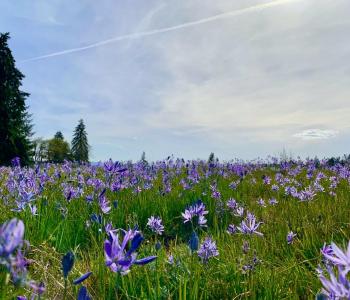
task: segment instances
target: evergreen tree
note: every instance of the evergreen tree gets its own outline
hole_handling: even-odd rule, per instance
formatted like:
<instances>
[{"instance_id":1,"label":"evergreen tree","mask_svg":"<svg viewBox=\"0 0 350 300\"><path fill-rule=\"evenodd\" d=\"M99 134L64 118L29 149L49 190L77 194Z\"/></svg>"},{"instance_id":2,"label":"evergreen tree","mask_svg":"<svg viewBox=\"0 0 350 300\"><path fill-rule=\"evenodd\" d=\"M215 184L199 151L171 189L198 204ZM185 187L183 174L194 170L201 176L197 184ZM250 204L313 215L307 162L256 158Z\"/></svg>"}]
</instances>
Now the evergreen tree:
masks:
<instances>
[{"instance_id":1,"label":"evergreen tree","mask_svg":"<svg viewBox=\"0 0 350 300\"><path fill-rule=\"evenodd\" d=\"M63 135L61 131L60 131L56 132L56 134L54 136L54 138L62 140L64 140L64 139Z\"/></svg>"},{"instance_id":2,"label":"evergreen tree","mask_svg":"<svg viewBox=\"0 0 350 300\"><path fill-rule=\"evenodd\" d=\"M72 152L73 158L75 161L82 162L88 162L89 160L89 146L88 142L87 135L84 123L82 119L80 119L78 124L75 129L72 142L71 144L72 146Z\"/></svg>"},{"instance_id":3,"label":"evergreen tree","mask_svg":"<svg viewBox=\"0 0 350 300\"><path fill-rule=\"evenodd\" d=\"M12 158L19 157L22 164L27 164L31 162L32 154L32 145L30 138L32 135L32 127L30 117L27 111L28 108L25 103L26 98L30 95L20 90L24 76L15 66L15 61L8 46L9 33L0 34L0 165L4 164L9 165Z\"/></svg>"},{"instance_id":4,"label":"evergreen tree","mask_svg":"<svg viewBox=\"0 0 350 300\"><path fill-rule=\"evenodd\" d=\"M213 152L211 152L208 159L208 164L213 164L215 159L215 156Z\"/></svg>"}]
</instances>

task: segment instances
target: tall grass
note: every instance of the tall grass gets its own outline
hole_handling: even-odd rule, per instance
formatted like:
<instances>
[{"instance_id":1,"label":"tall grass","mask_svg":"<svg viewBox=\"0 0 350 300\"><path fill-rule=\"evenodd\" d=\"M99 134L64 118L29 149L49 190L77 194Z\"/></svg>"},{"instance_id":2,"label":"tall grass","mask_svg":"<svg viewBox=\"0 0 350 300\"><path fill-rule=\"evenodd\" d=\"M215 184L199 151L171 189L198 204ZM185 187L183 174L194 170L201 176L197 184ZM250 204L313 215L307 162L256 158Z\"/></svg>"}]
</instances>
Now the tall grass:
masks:
<instances>
[{"instance_id":1,"label":"tall grass","mask_svg":"<svg viewBox=\"0 0 350 300\"><path fill-rule=\"evenodd\" d=\"M179 181L186 176L190 167L169 168L171 191L164 193L163 170L158 170L151 189L135 193L134 189L140 182L118 192L106 191L110 202L117 201L117 207L112 207L111 213L103 215L96 201L89 205L84 198L94 189L84 186L84 195L68 202L62 192L61 183L72 181L75 186L78 170L87 179L93 175L89 167L75 167L58 179L52 174L61 166L48 166L47 171L54 180L45 184L42 192L35 197L38 215L32 215L28 209L17 213L12 210L15 198L5 186L12 169L1 168L0 184L3 199L0 203L0 221L3 222L13 217L23 220L25 227L25 238L32 245L26 256L32 260L28 270L32 279L45 282L47 288L44 299L62 299L64 282L61 270L61 256L71 249L76 254L76 263L69 277L70 281L88 271L94 273L85 283L93 299L309 299L314 299L321 287L315 271L321 260L320 249L324 243L334 241L344 246L350 238L350 209L349 182L341 178L334 197L329 194L327 178L320 180L326 191L317 193L312 200L303 202L291 196L286 196L282 185L278 191L271 190L276 172L282 172L286 177L293 178L305 188L316 178L306 179L306 166L302 166L302 172L295 176L289 175L278 167L269 165L250 168L250 172L243 177L227 170L224 165L217 165L207 178L202 171L198 184L185 191ZM129 274L123 276L113 273L105 266L103 244L106 237L104 226L107 222L112 222L114 228L126 228L138 225L145 238L138 256L158 255L157 261L144 266L134 266ZM191 255L188 245L188 240L192 231L191 226L183 223L182 211L198 199L202 199L209 213L207 227L199 230L200 242L209 235L217 244L220 255L203 264L195 253ZM235 234L230 236L226 231L229 224L239 224L241 218L232 215L227 209L225 203L231 196L263 222L259 229L265 236ZM164 235L157 237L145 226L150 215L161 216L165 229ZM0 299L13 299L14 295L30 293L7 284L0 287ZM252 259L255 253L260 262L252 271L244 272L241 268ZM79 288L68 284L67 299L75 299ZM220 200L212 198L210 186L215 181L218 189L221 194ZM291 230L298 235L290 246L286 241L286 235ZM91 221L93 212L103 216L103 224ZM333 170L321 166L315 173L322 171L329 176L337 173ZM249 254L242 253L242 241L248 241L250 246ZM272 184L265 185L261 179L264 174L272 177ZM98 178L105 180L105 172L99 167L96 172ZM256 201L260 198L265 199L266 207L260 207ZM268 199L277 198L278 204L269 206ZM240 181L235 190L228 186L234 181ZM163 245L160 250L154 249L157 240ZM57 206L66 207L67 213L63 215ZM170 254L174 256L174 264L169 263L168 258ZM224 209L220 211L219 201L224 202ZM1 271L2 282L6 282L6 276Z\"/></svg>"}]
</instances>

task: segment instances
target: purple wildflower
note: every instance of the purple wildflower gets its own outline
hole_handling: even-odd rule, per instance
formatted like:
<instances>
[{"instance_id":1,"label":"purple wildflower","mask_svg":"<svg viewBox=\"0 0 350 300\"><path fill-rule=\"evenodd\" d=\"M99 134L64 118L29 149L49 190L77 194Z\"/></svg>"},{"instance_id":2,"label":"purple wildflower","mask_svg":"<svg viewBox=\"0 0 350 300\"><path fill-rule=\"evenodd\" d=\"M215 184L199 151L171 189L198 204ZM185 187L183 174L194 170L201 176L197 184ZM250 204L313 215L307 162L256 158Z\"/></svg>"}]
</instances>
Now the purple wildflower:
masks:
<instances>
[{"instance_id":1,"label":"purple wildflower","mask_svg":"<svg viewBox=\"0 0 350 300\"><path fill-rule=\"evenodd\" d=\"M239 207L236 208L234 212L234 215L239 217L243 217L244 212L244 208L239 206Z\"/></svg>"},{"instance_id":2,"label":"purple wildflower","mask_svg":"<svg viewBox=\"0 0 350 300\"><path fill-rule=\"evenodd\" d=\"M261 198L257 201L257 202L259 206L264 207L266 207L265 201Z\"/></svg>"},{"instance_id":3,"label":"purple wildflower","mask_svg":"<svg viewBox=\"0 0 350 300\"><path fill-rule=\"evenodd\" d=\"M182 215L184 219L184 223L186 223L190 221L192 221L193 218L196 217L198 218L198 225L205 228L207 220L205 219L205 215L209 212L205 210L205 206L203 202L199 200L193 205L188 207Z\"/></svg>"},{"instance_id":4,"label":"purple wildflower","mask_svg":"<svg viewBox=\"0 0 350 300\"><path fill-rule=\"evenodd\" d=\"M237 207L237 203L235 199L231 198L227 201L227 205L226 203L227 207L231 210L233 210Z\"/></svg>"},{"instance_id":5,"label":"purple wildflower","mask_svg":"<svg viewBox=\"0 0 350 300\"><path fill-rule=\"evenodd\" d=\"M108 214L110 212L111 208L110 204L108 200L105 195L106 191L106 189L105 189L100 193L99 198L99 204L101 209L104 214Z\"/></svg>"},{"instance_id":6,"label":"purple wildflower","mask_svg":"<svg viewBox=\"0 0 350 300\"><path fill-rule=\"evenodd\" d=\"M350 297L350 284L346 277L346 273L342 270L339 267L338 272L338 279L331 268L327 268L327 271L330 279L326 278L326 276L324 275L322 270L318 270L319 275L318 275L321 282L323 286L322 293L322 294L326 296L330 299L349 299Z\"/></svg>"},{"instance_id":7,"label":"purple wildflower","mask_svg":"<svg viewBox=\"0 0 350 300\"><path fill-rule=\"evenodd\" d=\"M248 253L250 249L249 242L247 241L243 241L242 250L244 254L247 254Z\"/></svg>"},{"instance_id":8,"label":"purple wildflower","mask_svg":"<svg viewBox=\"0 0 350 300\"><path fill-rule=\"evenodd\" d=\"M350 271L350 240L348 244L347 250L344 251L338 247L335 243L331 243L331 248L333 252L334 253L330 253L324 252L323 254L326 259L334 264L334 265L342 267L346 273Z\"/></svg>"},{"instance_id":9,"label":"purple wildflower","mask_svg":"<svg viewBox=\"0 0 350 300\"><path fill-rule=\"evenodd\" d=\"M164 230L164 226L162 224L162 219L158 217L150 216L152 217L148 218L147 226L154 232L159 235L162 235L162 233Z\"/></svg>"},{"instance_id":10,"label":"purple wildflower","mask_svg":"<svg viewBox=\"0 0 350 300\"><path fill-rule=\"evenodd\" d=\"M132 266L133 265L143 265L148 263L156 259L156 256L151 256L141 259L137 260L137 255L136 250L138 249L144 238L141 235L138 230L121 230L124 236L122 241L120 244L119 238L119 234L114 231L110 231L109 239L104 242L106 264L113 272L117 272L123 275L127 274ZM127 247L130 243L130 245L127 251Z\"/></svg>"},{"instance_id":11,"label":"purple wildflower","mask_svg":"<svg viewBox=\"0 0 350 300\"><path fill-rule=\"evenodd\" d=\"M274 206L274 205L278 204L278 202L275 198L271 198L269 201L269 204Z\"/></svg>"},{"instance_id":12,"label":"purple wildflower","mask_svg":"<svg viewBox=\"0 0 350 300\"><path fill-rule=\"evenodd\" d=\"M229 234L231 234L231 235L237 232L237 227L233 224L229 224L226 232Z\"/></svg>"},{"instance_id":13,"label":"purple wildflower","mask_svg":"<svg viewBox=\"0 0 350 300\"><path fill-rule=\"evenodd\" d=\"M210 259L208 258L214 257L219 255L219 251L217 249L216 242L214 241L209 237L207 237L201 245L198 251L198 256L204 261L202 262L206 262Z\"/></svg>"},{"instance_id":14,"label":"purple wildflower","mask_svg":"<svg viewBox=\"0 0 350 300\"><path fill-rule=\"evenodd\" d=\"M294 238L298 235L292 232L294 231L290 231L287 235L286 239L289 246L291 243L292 245Z\"/></svg>"},{"instance_id":15,"label":"purple wildflower","mask_svg":"<svg viewBox=\"0 0 350 300\"><path fill-rule=\"evenodd\" d=\"M92 273L93 272L88 272L84 274L80 277L74 280L73 283L75 285L79 284L86 280L88 278L89 278Z\"/></svg>"},{"instance_id":16,"label":"purple wildflower","mask_svg":"<svg viewBox=\"0 0 350 300\"><path fill-rule=\"evenodd\" d=\"M261 222L256 222L256 218L253 214L248 212L248 214L246 218L241 222L240 226L237 227L239 231L243 233L244 234L256 234L260 236L263 236L263 234L257 231L258 227L263 223Z\"/></svg>"},{"instance_id":17,"label":"purple wildflower","mask_svg":"<svg viewBox=\"0 0 350 300\"><path fill-rule=\"evenodd\" d=\"M4 257L4 258L8 257L17 249L22 247L23 243L24 229L24 225L22 221L15 219L15 218L3 224L0 228L0 257Z\"/></svg>"}]
</instances>

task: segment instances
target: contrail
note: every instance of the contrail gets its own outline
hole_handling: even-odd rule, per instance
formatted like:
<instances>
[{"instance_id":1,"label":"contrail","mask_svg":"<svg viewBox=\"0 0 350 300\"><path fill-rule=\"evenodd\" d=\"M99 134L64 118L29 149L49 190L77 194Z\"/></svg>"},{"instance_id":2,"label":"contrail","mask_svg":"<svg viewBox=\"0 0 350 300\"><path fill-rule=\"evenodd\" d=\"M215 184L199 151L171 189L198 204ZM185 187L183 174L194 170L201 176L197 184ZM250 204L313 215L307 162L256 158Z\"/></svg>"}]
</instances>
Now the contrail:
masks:
<instances>
[{"instance_id":1,"label":"contrail","mask_svg":"<svg viewBox=\"0 0 350 300\"><path fill-rule=\"evenodd\" d=\"M113 43L124 40L131 39L135 39L154 35L168 32L190 27L214 21L244 14L265 9L270 7L279 6L290 2L301 1L299 0L276 0L268 3L260 4L245 8L237 10L230 11L195 21L185 23L169 27L147 31L140 32L123 35L112 38L81 47L73 48L45 55L35 57L26 59L19 62L25 62L34 61L57 56L78 52L86 50L108 44Z\"/></svg>"}]
</instances>

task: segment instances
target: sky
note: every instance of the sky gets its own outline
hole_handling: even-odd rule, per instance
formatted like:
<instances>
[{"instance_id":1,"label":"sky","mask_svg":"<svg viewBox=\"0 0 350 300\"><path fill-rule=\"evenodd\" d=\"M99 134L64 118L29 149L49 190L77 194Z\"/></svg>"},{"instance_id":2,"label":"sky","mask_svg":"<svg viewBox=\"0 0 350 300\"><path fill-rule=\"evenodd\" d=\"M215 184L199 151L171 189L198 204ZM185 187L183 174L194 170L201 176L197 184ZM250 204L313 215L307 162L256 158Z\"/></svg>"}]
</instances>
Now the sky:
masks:
<instances>
[{"instance_id":1,"label":"sky","mask_svg":"<svg viewBox=\"0 0 350 300\"><path fill-rule=\"evenodd\" d=\"M148 160L159 160L171 155L188 159L205 158L212 152L223 161L235 158L250 159L280 154L284 150L294 157L337 156L350 152L350 21L349 17L350 1L346 0L159 0L91 0L79 1L57 0L1 0L0 5L0 32L11 32L9 44L16 61L16 65L24 74L23 89L31 94L28 99L29 111L32 115L36 137L51 138L59 129L69 142L75 127L81 117L86 124L91 151L91 160L96 161L112 158L116 160L138 160L144 150Z\"/></svg>"}]
</instances>

